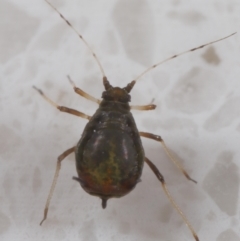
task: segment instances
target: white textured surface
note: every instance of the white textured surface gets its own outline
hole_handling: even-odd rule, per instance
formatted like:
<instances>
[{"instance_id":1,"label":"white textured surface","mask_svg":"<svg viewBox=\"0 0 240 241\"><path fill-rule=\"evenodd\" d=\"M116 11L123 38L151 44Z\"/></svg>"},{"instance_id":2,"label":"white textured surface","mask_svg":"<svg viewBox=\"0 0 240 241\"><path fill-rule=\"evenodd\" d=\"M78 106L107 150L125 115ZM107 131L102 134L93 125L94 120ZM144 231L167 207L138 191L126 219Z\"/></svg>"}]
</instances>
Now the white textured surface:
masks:
<instances>
[{"instance_id":1,"label":"white textured surface","mask_svg":"<svg viewBox=\"0 0 240 241\"><path fill-rule=\"evenodd\" d=\"M68 73L79 87L99 98L103 89L100 72L96 64L85 47L71 30L43 0L0 0L0 7L0 117L0 240L77 240L88 241L159 240L172 241L193 240L190 233L175 210L170 205L153 173L145 166L141 182L132 193L123 198L109 200L107 210L102 210L99 199L86 194L71 177L76 174L73 154L63 162L59 179L50 208L48 220L40 227L43 210L55 169L57 156L77 142L87 121L57 111L45 101L32 89L32 85L36 85L59 104L78 109L90 115L95 111L96 105L74 94L66 78ZM240 41L239 34L233 37L202 50L183 56L157 68L140 80L132 91L132 104L149 104L153 98L158 107L154 112L134 112L139 130L152 132L161 135L192 176L199 181L197 185L187 181L168 159L159 144L149 140L143 140L146 154L157 166L163 174L173 196L193 225L202 241L240 241L239 177L240 157ZM216 39L240 30L240 2L236 0L199 0L191 1L177 0L153 1L141 0L76 0L62 1L51 1L85 37L98 55L109 79L113 85L125 85L149 66L171 55Z\"/></svg>"}]
</instances>

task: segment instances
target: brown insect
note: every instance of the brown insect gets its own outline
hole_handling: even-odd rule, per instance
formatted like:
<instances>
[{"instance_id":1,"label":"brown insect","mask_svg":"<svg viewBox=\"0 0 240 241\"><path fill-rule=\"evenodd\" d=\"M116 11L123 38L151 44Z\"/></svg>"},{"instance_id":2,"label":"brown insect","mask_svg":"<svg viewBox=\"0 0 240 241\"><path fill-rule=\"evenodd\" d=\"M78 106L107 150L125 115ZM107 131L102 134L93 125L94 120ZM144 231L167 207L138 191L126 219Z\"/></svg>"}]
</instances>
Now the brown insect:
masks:
<instances>
[{"instance_id":1,"label":"brown insect","mask_svg":"<svg viewBox=\"0 0 240 241\"><path fill-rule=\"evenodd\" d=\"M88 94L76 86L68 75L68 78L73 87L74 91L85 98L99 104L99 107L93 116L89 116L79 111L64 106L60 106L50 99L39 89L34 86L41 96L53 106L61 111L89 120L77 145L70 148L61 154L58 158L56 170L52 185L47 200L44 211L44 216L40 225L46 220L51 198L55 188L61 165L62 160L70 154L75 152L76 162L76 166L78 177L73 177L74 180L78 181L83 189L90 194L102 198L102 207L106 208L108 199L114 197L121 197L133 190L140 179L142 172L144 161L148 164L160 182L167 197L180 215L190 230L195 240L199 240L198 236L185 216L171 196L166 186L163 175L159 171L155 165L145 156L140 137L148 138L159 142L163 147L170 159L189 181L197 182L191 178L179 162L173 156L160 136L150 133L138 131L133 117L130 111L131 109L142 110L153 110L157 106L153 104L142 106L130 106L129 104L131 97L129 94L137 81L148 72L161 64L186 53L192 52L199 49L227 38L235 34L222 38L172 56L150 67L123 88L112 86L105 75L102 65L96 55L85 40L62 14L50 3L46 1L60 16L80 38L91 52L99 67L103 76L103 83L105 90L102 94L102 100L96 98Z\"/></svg>"}]
</instances>

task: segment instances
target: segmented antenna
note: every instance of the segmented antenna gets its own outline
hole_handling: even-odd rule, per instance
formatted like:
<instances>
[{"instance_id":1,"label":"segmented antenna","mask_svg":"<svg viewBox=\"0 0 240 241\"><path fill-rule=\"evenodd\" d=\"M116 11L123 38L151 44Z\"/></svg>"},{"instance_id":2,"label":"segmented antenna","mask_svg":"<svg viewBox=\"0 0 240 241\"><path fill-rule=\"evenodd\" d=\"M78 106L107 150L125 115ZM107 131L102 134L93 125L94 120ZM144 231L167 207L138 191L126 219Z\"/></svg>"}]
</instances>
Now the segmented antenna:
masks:
<instances>
[{"instance_id":1,"label":"segmented antenna","mask_svg":"<svg viewBox=\"0 0 240 241\"><path fill-rule=\"evenodd\" d=\"M185 51L178 54L172 56L166 59L155 64L148 68L138 76L137 77L136 79L135 77L135 81L137 81L144 75L151 70L164 63L170 60L178 57L187 53L195 51L205 47L212 44L223 40L232 36L236 34L238 32L234 32L236 33L233 33L227 36L217 40L207 43L191 49Z\"/></svg>"},{"instance_id":2,"label":"segmented antenna","mask_svg":"<svg viewBox=\"0 0 240 241\"><path fill-rule=\"evenodd\" d=\"M78 33L78 32L73 26L59 11L47 0L45 0L60 16L68 25L79 37L84 43L90 51L97 63L103 76L103 79L105 76L106 78L105 73L101 64L98 58L87 42L83 37L82 35Z\"/></svg>"}]
</instances>

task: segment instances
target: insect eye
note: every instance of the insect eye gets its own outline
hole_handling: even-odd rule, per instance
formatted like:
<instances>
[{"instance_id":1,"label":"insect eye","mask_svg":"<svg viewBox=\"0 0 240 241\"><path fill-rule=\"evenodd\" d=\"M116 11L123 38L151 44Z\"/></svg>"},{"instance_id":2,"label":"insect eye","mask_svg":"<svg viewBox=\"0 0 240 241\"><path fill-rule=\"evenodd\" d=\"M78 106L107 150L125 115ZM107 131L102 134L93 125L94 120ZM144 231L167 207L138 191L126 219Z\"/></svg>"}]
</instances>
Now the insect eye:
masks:
<instances>
[{"instance_id":1,"label":"insect eye","mask_svg":"<svg viewBox=\"0 0 240 241\"><path fill-rule=\"evenodd\" d=\"M128 94L125 95L121 97L120 96L120 101L123 102L125 102L126 103L131 101L131 96Z\"/></svg>"},{"instance_id":2,"label":"insect eye","mask_svg":"<svg viewBox=\"0 0 240 241\"><path fill-rule=\"evenodd\" d=\"M102 94L102 98L105 99L107 98L107 94L105 90Z\"/></svg>"}]
</instances>

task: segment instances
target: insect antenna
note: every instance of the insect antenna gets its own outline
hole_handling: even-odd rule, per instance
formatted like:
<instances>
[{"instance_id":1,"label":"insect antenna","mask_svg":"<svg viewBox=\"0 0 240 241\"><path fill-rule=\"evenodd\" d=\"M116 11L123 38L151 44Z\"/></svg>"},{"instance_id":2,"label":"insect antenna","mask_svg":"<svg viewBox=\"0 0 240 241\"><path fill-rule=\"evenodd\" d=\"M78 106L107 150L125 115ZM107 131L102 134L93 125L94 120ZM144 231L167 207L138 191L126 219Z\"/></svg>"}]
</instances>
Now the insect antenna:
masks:
<instances>
[{"instance_id":1,"label":"insect antenna","mask_svg":"<svg viewBox=\"0 0 240 241\"><path fill-rule=\"evenodd\" d=\"M67 24L78 36L84 43L89 50L96 61L98 65L103 76L103 82L106 82L105 78L106 79L107 79L103 68L97 56L88 43L85 39L73 26L59 11L56 7L55 7L47 0L45 0L60 16Z\"/></svg>"},{"instance_id":2,"label":"insect antenna","mask_svg":"<svg viewBox=\"0 0 240 241\"><path fill-rule=\"evenodd\" d=\"M135 81L137 81L144 75L151 70L166 62L185 54L188 53L198 50L212 44L223 40L232 36L236 34L238 32L235 32L229 35L214 41L212 41L210 42L199 46L182 52L178 54L172 56L155 64L148 68L138 76L135 79Z\"/></svg>"}]
</instances>

